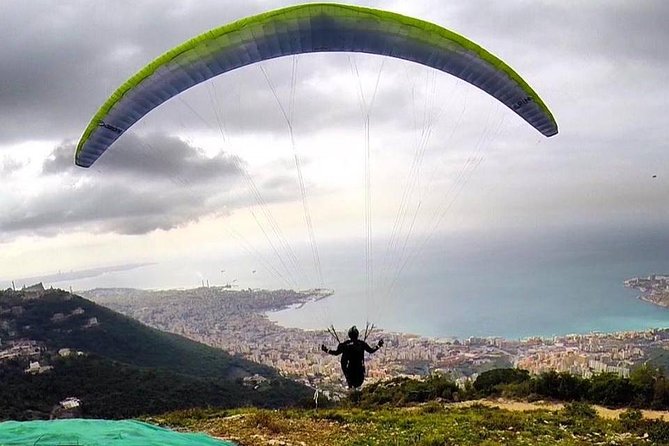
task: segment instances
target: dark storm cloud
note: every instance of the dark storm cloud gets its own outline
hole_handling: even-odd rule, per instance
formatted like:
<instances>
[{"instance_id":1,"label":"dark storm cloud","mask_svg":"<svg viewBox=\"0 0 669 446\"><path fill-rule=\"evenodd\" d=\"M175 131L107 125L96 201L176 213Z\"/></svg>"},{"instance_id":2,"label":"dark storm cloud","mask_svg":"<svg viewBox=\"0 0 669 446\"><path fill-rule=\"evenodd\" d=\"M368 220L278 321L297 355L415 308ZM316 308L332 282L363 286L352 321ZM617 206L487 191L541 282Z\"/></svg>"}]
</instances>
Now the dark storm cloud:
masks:
<instances>
[{"instance_id":1,"label":"dark storm cloud","mask_svg":"<svg viewBox=\"0 0 669 446\"><path fill-rule=\"evenodd\" d=\"M230 21L290 3L286 1L161 1L71 2L6 0L0 3L0 144L45 138L72 141L57 148L42 166L43 179L52 185L22 201L0 216L0 232L54 233L74 229L137 233L187 224L213 212L229 212L250 203L236 159L223 155L211 158L180 140L166 136L204 129L224 133L221 150L236 135L266 136L269 145L287 136L288 126L259 65L242 68L184 93L151 113L127 134L88 171L73 167L74 144L96 110L117 86L152 59L190 37ZM563 132L539 147L540 160L533 158L534 148L525 143L539 134L502 106L498 112L516 127L499 139L505 157L486 161L500 170L489 171L490 184L518 183L516 204L522 208L523 196L538 191L550 180L551 194L543 195L572 215L616 200L605 192L613 183L629 190L629 197L616 202L651 207L658 196L645 193L634 173L654 164L663 165L666 142L667 89L665 81L669 54L664 45L669 39L669 2L647 0L570 2L483 1L449 2L427 0L422 2L377 3L378 7L407 13L464 34L510 64L537 90L554 113ZM314 54L298 57L294 125L297 138L324 128L362 134L364 120L360 111L354 63L372 80L363 88L369 97L381 66L381 57ZM380 88L371 116L374 135L413 130L412 114L421 111L411 92L425 83L424 69L388 59L382 66ZM472 101L454 97L455 108L448 102L436 104L454 112L444 118L444 127L458 122L457 132L466 141L477 140L486 119L475 106L459 121L461 103ZM267 201L280 201L299 196L287 173L292 165L277 169L272 178L257 179ZM263 67L285 108L291 95L291 59L264 62ZM0 155L0 175L10 175L23 165ZM516 168L528 160L522 175L504 171L504 161ZM456 82L471 99L483 93ZM591 199L574 206L571 197L581 192ZM542 178L526 180L528 170ZM510 198L501 197L498 205L505 207ZM593 169L612 174L592 176ZM586 194L595 186L600 196ZM439 73L439 82L452 78ZM436 137L430 145L443 145Z\"/></svg>"},{"instance_id":2,"label":"dark storm cloud","mask_svg":"<svg viewBox=\"0 0 669 446\"><path fill-rule=\"evenodd\" d=\"M0 121L4 123L0 141L15 141L31 138L75 139L79 136L90 118L108 95L126 79L149 61L175 45L206 30L246 16L284 5L289 2L223 2L217 1L183 2L146 1L94 2L79 4L65 2L5 0L0 6ZM663 73L669 56L663 45L669 38L669 3L648 0L632 2L620 1L573 3L560 2L463 2L445 5L439 2L416 13L422 18L461 32L516 66L541 71L583 60L604 59L617 66L632 64L662 68L655 74ZM245 131L286 131L286 126L263 76L257 67L247 67L222 86L220 102L230 112L228 118L231 128ZM355 126L361 119L339 103L352 101L335 91L323 92L320 86L306 82L297 96L302 117L310 117L301 130L309 131L327 126ZM328 74L351 78L348 57L329 55L332 57L306 56L301 58L300 82L316 78L329 67L335 67ZM380 98L374 115L378 122L392 121L398 115L391 110L406 106L408 89L395 79ZM277 90L286 101L291 80L289 64L268 63L268 71ZM208 126L215 123L206 87L198 94L185 96L199 112L207 111ZM165 121L174 124L184 112L184 106L170 104L164 113ZM542 80L540 92L552 85L562 87L559 79L552 79L549 72ZM607 76L626 76L612 70ZM266 113L268 109L277 109L273 116ZM202 126L198 119L189 119Z\"/></svg>"},{"instance_id":3,"label":"dark storm cloud","mask_svg":"<svg viewBox=\"0 0 669 446\"><path fill-rule=\"evenodd\" d=\"M127 78L151 60L180 42L213 27L244 16L249 12L260 12L261 8L253 2L230 2L206 1L194 3L151 1L135 2L128 1L77 3L38 0L29 2L8 0L0 3L0 109L0 120L3 124L2 140L8 141L30 138L73 138L80 134L92 115L108 95Z\"/></svg>"},{"instance_id":4,"label":"dark storm cloud","mask_svg":"<svg viewBox=\"0 0 669 446\"><path fill-rule=\"evenodd\" d=\"M6 1L0 5L0 36L4 44L0 47L0 120L5 123L0 141L34 138L74 139L80 135L90 118L108 95L126 79L152 59L194 35L236 19L287 4L283 1L263 2L162 2L154 1L132 2L92 2L84 6L61 2L36 1L32 2ZM358 80L351 74L350 59L343 55L314 56L301 56L298 74L298 121L302 116L303 131L315 130L325 126L350 127L359 124L356 99L322 87L329 80L320 76L336 76L354 84ZM286 132L286 127L273 96L259 68L254 66L228 74L229 82L221 81L220 105L228 111L227 119L232 130ZM474 35L477 23L481 23L480 43L484 44L498 39L502 41L520 26L542 28L526 18L529 10L542 14L559 7L547 5L508 4L503 7L490 3L485 8L444 5L423 12L420 17L449 27L471 19ZM406 120L397 121L395 110L406 107L411 89L404 73L383 73L392 80L384 85L385 94L380 95L373 115L379 124L391 120L393 125L409 125ZM198 113L206 114L206 125L198 118L178 116L192 113L176 100L163 108L162 121L172 126L181 119L189 120L189 128L205 125L215 126L209 87L199 87L200 93L183 95ZM290 64L276 61L265 63L272 82L286 103L291 82ZM555 36L578 35L580 31L566 28ZM576 8L566 9L570 17L580 18ZM513 41L513 45L521 45L528 32ZM493 9L494 14L480 14L481 9ZM580 51L580 47L574 46L570 50Z\"/></svg>"},{"instance_id":5,"label":"dark storm cloud","mask_svg":"<svg viewBox=\"0 0 669 446\"><path fill-rule=\"evenodd\" d=\"M201 150L176 138L156 135L145 139L130 135L111 150L91 170L73 167L72 157L75 150L71 142L57 147L43 165L43 172L58 182L58 186L48 188L29 200L20 198L0 216L0 231L7 237L20 234L53 235L74 230L128 234L144 234L158 229L167 230L189 224L209 215L226 215L236 209L254 204L253 196L242 179L242 165L235 159L222 154L208 159ZM264 201L268 203L295 199L295 188L288 187L286 178L280 172L259 188Z\"/></svg>"},{"instance_id":6,"label":"dark storm cloud","mask_svg":"<svg viewBox=\"0 0 669 446\"><path fill-rule=\"evenodd\" d=\"M203 214L202 210L206 202L206 195L177 189L166 190L141 184L117 181L106 181L78 187L58 188L42 194L21 206L15 206L0 218L0 231L7 233L18 233L23 232L44 235L51 235L74 229L85 228L95 232L95 227L101 232L114 232L128 234L141 234L157 229L170 229L196 220Z\"/></svg>"},{"instance_id":7,"label":"dark storm cloud","mask_svg":"<svg viewBox=\"0 0 669 446\"><path fill-rule=\"evenodd\" d=\"M0 142L13 142L29 139L74 139L80 136L91 117L108 96L124 81L154 58L186 40L207 30L250 15L262 12L288 2L172 2L154 1L132 2L92 2L82 6L70 3L44 1L24 2L9 0L0 4L0 88L0 120L3 124ZM269 87L259 67L247 67L229 75L234 81L225 84L218 105L230 112L228 118L233 129L258 131L285 132L286 126ZM186 119L190 129L216 125L211 99L207 92L209 87L199 86L200 94L185 94L182 99L188 102L188 107L176 100L165 106L164 122L171 127ZM318 128L325 122L332 124L343 116L332 116L335 107L323 107L323 97L309 102L310 88L304 90L303 115L318 117L312 125ZM291 79L289 63L278 69L268 68L272 83L286 102ZM341 75L350 77L347 58L317 59L317 64L341 66ZM302 81L312 76L314 68L306 62L298 80ZM206 117L206 123L193 115L190 107ZM269 109L277 112L259 120Z\"/></svg>"},{"instance_id":8,"label":"dark storm cloud","mask_svg":"<svg viewBox=\"0 0 669 446\"><path fill-rule=\"evenodd\" d=\"M190 184L197 184L231 178L240 175L243 166L238 158L221 154L211 157L206 156L203 151L190 145L178 138L157 134L140 137L129 132L115 144L112 149L107 151L90 170L102 170L106 175L130 177L137 181L168 180L176 180ZM42 171L46 174L61 174L66 172L83 173L84 169L75 166L73 162L75 146L72 142L58 146L44 162Z\"/></svg>"}]
</instances>

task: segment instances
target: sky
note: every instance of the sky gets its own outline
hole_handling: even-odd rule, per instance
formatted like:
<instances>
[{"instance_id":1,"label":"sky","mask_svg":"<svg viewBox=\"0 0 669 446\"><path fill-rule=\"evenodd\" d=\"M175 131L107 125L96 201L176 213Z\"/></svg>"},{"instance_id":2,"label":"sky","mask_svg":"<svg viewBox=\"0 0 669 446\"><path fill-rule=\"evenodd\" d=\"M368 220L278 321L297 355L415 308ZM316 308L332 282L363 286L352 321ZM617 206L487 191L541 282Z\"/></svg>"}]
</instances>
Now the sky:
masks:
<instances>
[{"instance_id":1,"label":"sky","mask_svg":"<svg viewBox=\"0 0 669 446\"><path fill-rule=\"evenodd\" d=\"M284 1L189 0L82 1L0 1L0 125L0 285L15 278L37 278L67 272L69 276L169 261L186 261L219 253L253 259L279 279L293 256L308 269L319 269L313 251L327 252L326 246L349 246L364 255L368 226L365 222L365 105L369 102L372 256L405 255L407 245L419 250L441 234L463 233L483 235L591 228L617 231L621 237L668 225L669 157L666 118L669 114L668 2L660 1L385 1L354 2L427 20L464 35L507 62L538 92L557 120L561 133L547 140L509 110L479 90L448 75L407 62L368 55L320 54L283 58L239 69L193 88L148 114L89 170L73 166L74 146L97 109L122 82L162 53L199 33L244 17L292 4ZM293 97L294 145L279 106L287 107ZM296 157L304 175L305 195L300 194ZM304 215L312 219L314 238L310 238Z\"/></svg>"}]
</instances>

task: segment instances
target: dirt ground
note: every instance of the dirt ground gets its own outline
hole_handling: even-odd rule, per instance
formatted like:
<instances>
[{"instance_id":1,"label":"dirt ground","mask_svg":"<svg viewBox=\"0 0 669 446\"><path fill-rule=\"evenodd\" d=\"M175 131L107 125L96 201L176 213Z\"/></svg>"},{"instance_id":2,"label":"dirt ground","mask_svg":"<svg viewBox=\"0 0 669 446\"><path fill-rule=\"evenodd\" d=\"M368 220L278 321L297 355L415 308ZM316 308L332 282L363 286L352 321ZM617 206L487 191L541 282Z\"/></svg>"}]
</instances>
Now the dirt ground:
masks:
<instances>
[{"instance_id":1,"label":"dirt ground","mask_svg":"<svg viewBox=\"0 0 669 446\"><path fill-rule=\"evenodd\" d=\"M475 404L482 404L491 407L497 407L513 411L528 411L541 409L552 410L557 410L562 409L564 405L561 403L557 403L540 401L532 403L501 399L489 400L486 399L467 401L459 403L453 403L453 406L457 406L466 407ZM612 419L617 419L624 409L611 409L604 407L595 405L598 415L603 418ZM642 410L644 418L651 419L656 419L669 421L669 411L647 410Z\"/></svg>"}]
</instances>

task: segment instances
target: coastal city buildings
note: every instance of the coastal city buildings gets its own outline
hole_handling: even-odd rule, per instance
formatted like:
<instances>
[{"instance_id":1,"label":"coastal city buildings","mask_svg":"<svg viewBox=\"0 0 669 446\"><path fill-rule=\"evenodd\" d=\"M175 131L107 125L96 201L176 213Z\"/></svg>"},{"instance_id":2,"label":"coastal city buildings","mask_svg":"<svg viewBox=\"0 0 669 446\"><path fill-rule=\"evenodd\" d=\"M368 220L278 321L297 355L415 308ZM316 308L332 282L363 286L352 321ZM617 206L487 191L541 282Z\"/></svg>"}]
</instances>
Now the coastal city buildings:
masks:
<instances>
[{"instance_id":1,"label":"coastal city buildings","mask_svg":"<svg viewBox=\"0 0 669 446\"><path fill-rule=\"evenodd\" d=\"M328 294L322 290L299 292L292 291L240 290L212 287L203 287L198 289L157 291L101 289L84 292L84 296L159 329L176 333L278 369L281 373L317 388L341 389L342 377L338 358L320 352L321 343L332 345L337 342L324 329L318 331L282 327L271 321L266 313L304 304L313 299L327 298ZM510 340L501 338L435 339L408 334L374 331L368 340L372 343L382 337L386 344L378 353L367 357L367 376L370 381L402 376L423 376L436 371L451 373L456 378L475 377L477 373L491 368L516 366L537 373L552 370L568 372L585 377L605 371L627 376L634 365L645 360L654 352L669 348L669 330L651 330L640 332L575 334L547 339L538 337L521 340Z\"/></svg>"},{"instance_id":2,"label":"coastal city buildings","mask_svg":"<svg viewBox=\"0 0 669 446\"><path fill-rule=\"evenodd\" d=\"M313 300L330 298L331 292L322 289L299 292L285 290L233 290L226 287L202 287L198 289L154 291L127 289L97 289L82 293L85 297L158 329L178 334L277 369L283 374L318 389L328 390L335 394L342 389L343 380L338 357L324 354L320 349L321 343L334 347L337 341L325 330L305 330L280 326L268 318L267 313L307 304ZM665 355L669 347L669 328L636 332L575 334L548 338L535 337L518 340L511 340L498 337L457 339L430 338L416 335L374 330L367 341L373 345L382 337L386 344L376 353L367 357L367 372L368 382L402 376L417 377L436 372L448 373L461 382L474 378L482 371L502 367L518 367L536 374L552 370L588 377L605 372L628 376L633 367L654 357ZM30 339L17 338L12 319L23 312L23 307L14 300L0 306L0 362L17 359L27 360L26 373L37 374L50 370L45 345ZM81 307L68 312L56 312L48 316L52 322L58 323L86 313ZM88 329L99 324L97 317L84 315L81 328ZM81 355L85 353L62 347L57 356ZM251 386L261 386L264 378L258 375L244 384ZM646 278L633 282L637 286Z\"/></svg>"},{"instance_id":3,"label":"coastal city buildings","mask_svg":"<svg viewBox=\"0 0 669 446\"><path fill-rule=\"evenodd\" d=\"M656 274L644 278L638 277L632 278L623 282L626 287L635 289L642 293L637 297L640 299L662 307L669 308L669 275L662 275Z\"/></svg>"}]
</instances>

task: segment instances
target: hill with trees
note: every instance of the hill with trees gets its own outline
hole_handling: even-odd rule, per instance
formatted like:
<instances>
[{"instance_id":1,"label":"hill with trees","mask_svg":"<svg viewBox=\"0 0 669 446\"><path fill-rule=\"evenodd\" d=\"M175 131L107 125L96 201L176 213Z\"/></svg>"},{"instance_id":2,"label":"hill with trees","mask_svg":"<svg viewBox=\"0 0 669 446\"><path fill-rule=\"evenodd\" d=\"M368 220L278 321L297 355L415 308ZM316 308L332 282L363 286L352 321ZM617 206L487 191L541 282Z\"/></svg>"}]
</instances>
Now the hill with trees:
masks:
<instances>
[{"instance_id":1,"label":"hill with trees","mask_svg":"<svg viewBox=\"0 0 669 446\"><path fill-rule=\"evenodd\" d=\"M59 290L46 290L35 297L21 291L6 290L0 293L0 398L0 419L27 419L48 417L54 407L65 398L74 397L80 399L83 417L121 418L193 407L234 407L246 405L273 407L292 405L311 396L312 391L306 387L282 377L274 370L177 335L156 330L78 296Z\"/></svg>"}]
</instances>

